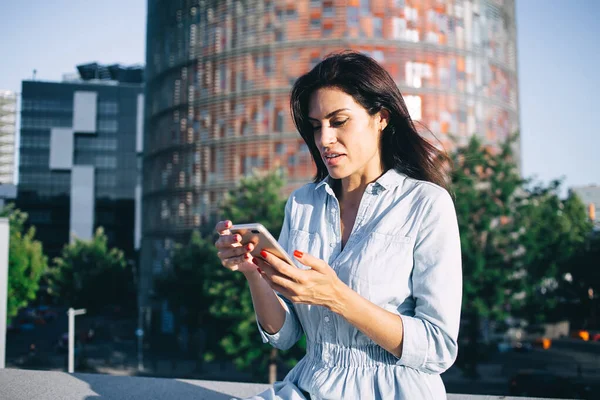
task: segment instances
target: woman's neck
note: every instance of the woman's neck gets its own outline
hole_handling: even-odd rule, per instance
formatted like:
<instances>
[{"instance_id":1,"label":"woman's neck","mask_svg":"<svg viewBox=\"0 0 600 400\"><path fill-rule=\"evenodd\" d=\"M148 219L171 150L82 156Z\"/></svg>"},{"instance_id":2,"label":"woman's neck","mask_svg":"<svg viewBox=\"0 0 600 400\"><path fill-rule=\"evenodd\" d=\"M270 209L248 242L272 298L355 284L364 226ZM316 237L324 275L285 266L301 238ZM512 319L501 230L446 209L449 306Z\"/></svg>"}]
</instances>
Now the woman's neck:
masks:
<instances>
[{"instance_id":1,"label":"woman's neck","mask_svg":"<svg viewBox=\"0 0 600 400\"><path fill-rule=\"evenodd\" d=\"M369 175L351 176L335 181L334 187L334 191L339 202L343 202L347 204L358 204L360 201L367 185L377 180L384 173L380 169L377 173L373 173Z\"/></svg>"}]
</instances>

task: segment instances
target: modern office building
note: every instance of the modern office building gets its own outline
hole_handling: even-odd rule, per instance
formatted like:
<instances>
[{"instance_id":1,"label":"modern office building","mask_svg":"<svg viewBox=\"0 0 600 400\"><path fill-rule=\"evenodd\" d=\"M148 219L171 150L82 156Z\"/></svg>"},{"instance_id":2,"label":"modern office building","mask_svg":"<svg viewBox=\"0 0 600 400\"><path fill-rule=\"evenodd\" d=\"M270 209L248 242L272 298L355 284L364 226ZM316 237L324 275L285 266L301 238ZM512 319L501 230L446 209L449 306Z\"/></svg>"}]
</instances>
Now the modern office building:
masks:
<instances>
[{"instance_id":1,"label":"modern office building","mask_svg":"<svg viewBox=\"0 0 600 400\"><path fill-rule=\"evenodd\" d=\"M151 276L169 264L169 252L174 242L184 239L191 230L204 224L217 209L224 195L240 178L256 169L284 168L289 182L288 191L310 180L314 172L310 154L295 130L289 111L289 91L295 80L331 52L352 49L368 53L389 71L403 93L413 119L428 127L446 149L451 150L450 134L462 141L477 134L485 144L493 146L519 129L515 13L515 0L218 0L189 0L176 2L153 0L148 2L147 45L147 125L144 161L144 212L142 256L146 287L151 287Z\"/></svg>"},{"instance_id":2,"label":"modern office building","mask_svg":"<svg viewBox=\"0 0 600 400\"><path fill-rule=\"evenodd\" d=\"M36 237L43 242L45 253L51 257L58 255L64 245L74 238L90 239L98 226L104 227L110 246L118 246L131 258L140 239L141 159L143 132L143 68L138 66L104 65L94 63L77 66L78 74L60 82L26 81L22 82L22 98L19 175L17 206L29 214L29 222L37 228Z\"/></svg>"},{"instance_id":3,"label":"modern office building","mask_svg":"<svg viewBox=\"0 0 600 400\"><path fill-rule=\"evenodd\" d=\"M13 92L0 90L0 184L14 184L15 160L15 147L16 125L17 101L17 95Z\"/></svg>"}]
</instances>

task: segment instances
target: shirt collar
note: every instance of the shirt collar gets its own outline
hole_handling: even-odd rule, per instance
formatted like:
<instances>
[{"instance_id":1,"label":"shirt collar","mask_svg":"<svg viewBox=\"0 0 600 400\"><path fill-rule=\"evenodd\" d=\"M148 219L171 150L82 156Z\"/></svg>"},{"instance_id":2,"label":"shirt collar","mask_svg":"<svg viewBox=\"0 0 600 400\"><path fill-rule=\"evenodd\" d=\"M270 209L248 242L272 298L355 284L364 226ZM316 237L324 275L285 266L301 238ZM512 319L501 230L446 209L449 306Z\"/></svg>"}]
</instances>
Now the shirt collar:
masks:
<instances>
[{"instance_id":1,"label":"shirt collar","mask_svg":"<svg viewBox=\"0 0 600 400\"><path fill-rule=\"evenodd\" d=\"M387 171L374 182L372 186L374 190L379 191L379 189L385 190L389 190L393 189L401 184L407 176L392 168ZM332 190L333 179L329 175L321 181L315 186L315 190L318 190L320 187L325 186L329 189L328 191Z\"/></svg>"}]
</instances>

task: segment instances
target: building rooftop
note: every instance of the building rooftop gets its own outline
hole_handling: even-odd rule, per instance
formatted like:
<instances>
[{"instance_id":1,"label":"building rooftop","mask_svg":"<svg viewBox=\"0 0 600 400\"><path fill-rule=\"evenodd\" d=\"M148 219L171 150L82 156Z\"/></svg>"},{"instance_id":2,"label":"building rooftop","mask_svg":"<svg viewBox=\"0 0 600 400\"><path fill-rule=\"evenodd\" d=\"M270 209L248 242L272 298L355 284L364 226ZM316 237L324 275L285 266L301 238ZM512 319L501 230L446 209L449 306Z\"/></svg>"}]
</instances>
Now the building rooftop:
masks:
<instances>
[{"instance_id":1,"label":"building rooftop","mask_svg":"<svg viewBox=\"0 0 600 400\"><path fill-rule=\"evenodd\" d=\"M112 81L122 83L132 83L141 84L144 80L144 67L140 65L124 66L126 65L116 64L107 65L94 62L93 63L81 64L76 67L79 74L65 74L63 78L66 81L104 81L102 82Z\"/></svg>"}]
</instances>

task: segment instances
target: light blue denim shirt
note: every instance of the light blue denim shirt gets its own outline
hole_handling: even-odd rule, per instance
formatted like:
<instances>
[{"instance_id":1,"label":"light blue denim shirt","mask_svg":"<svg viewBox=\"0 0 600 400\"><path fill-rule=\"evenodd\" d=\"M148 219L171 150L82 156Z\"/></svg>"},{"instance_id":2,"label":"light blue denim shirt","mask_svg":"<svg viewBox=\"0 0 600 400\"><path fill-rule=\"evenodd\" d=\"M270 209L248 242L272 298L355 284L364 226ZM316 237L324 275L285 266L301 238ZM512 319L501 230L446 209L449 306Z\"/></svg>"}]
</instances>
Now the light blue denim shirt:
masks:
<instances>
[{"instance_id":1,"label":"light blue denim shirt","mask_svg":"<svg viewBox=\"0 0 600 400\"><path fill-rule=\"evenodd\" d=\"M350 237L342 250L340 227L340 205L327 179L317 184L308 184L292 193L286 205L285 218L279 242L290 254L296 249L327 261L341 280L360 295L386 310L400 315L404 324L402 357L398 358L382 348L340 316L320 306L294 304L285 299L287 310L285 322L279 332L269 335L258 325L263 340L280 349L289 349L305 332L307 339L307 354L289 373L283 382L277 382L272 389L253 397L257 399L305 399L299 388L310 394L312 399L425 399L438 400L446 398L445 388L439 375L451 366L456 358L462 291L460 239L453 201L447 191L434 184L413 179L390 169L375 182L368 185L363 196Z\"/></svg>"}]
</instances>

